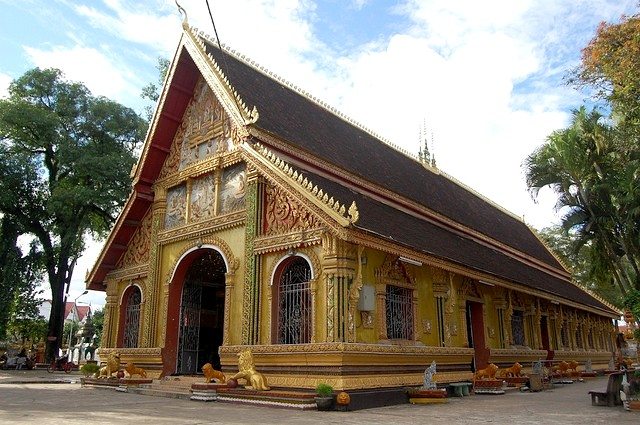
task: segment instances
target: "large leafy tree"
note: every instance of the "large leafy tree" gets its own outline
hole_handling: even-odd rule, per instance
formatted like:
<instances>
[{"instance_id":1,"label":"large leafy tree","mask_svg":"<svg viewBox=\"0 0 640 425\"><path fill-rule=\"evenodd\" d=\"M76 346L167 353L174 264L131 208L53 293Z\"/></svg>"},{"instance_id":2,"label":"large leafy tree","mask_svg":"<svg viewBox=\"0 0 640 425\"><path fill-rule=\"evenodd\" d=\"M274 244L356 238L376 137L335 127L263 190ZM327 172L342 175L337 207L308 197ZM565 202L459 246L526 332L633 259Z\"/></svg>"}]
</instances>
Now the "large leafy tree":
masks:
<instances>
[{"instance_id":1,"label":"large leafy tree","mask_svg":"<svg viewBox=\"0 0 640 425\"><path fill-rule=\"evenodd\" d=\"M562 227L573 235L573 249L577 252L588 244L593 265L601 273L612 275L622 295L626 295L630 290L640 288L640 252L639 248L640 232L637 225L639 212L630 207L635 203L631 189L636 183L636 177L626 158L626 151L615 128L608 124L597 111L588 112L584 107L574 112L573 119L569 127L552 133L544 144L531 154L525 161L526 180L534 199L542 187L551 187L557 195L556 209L562 214Z\"/></svg>"},{"instance_id":2,"label":"large leafy tree","mask_svg":"<svg viewBox=\"0 0 640 425\"><path fill-rule=\"evenodd\" d=\"M24 330L31 320L37 318L39 302L36 298L38 285L41 281L42 263L42 257L35 246L31 246L26 255L18 245L18 238L21 232L19 227L10 217L5 215L0 220L0 340L6 340L8 335L14 340L19 339L16 335L16 330Z\"/></svg>"},{"instance_id":3,"label":"large leafy tree","mask_svg":"<svg viewBox=\"0 0 640 425\"><path fill-rule=\"evenodd\" d=\"M157 82L155 83L151 82L142 88L140 97L149 100L155 104L160 97L160 91L162 87L170 65L170 61L166 58L158 57L156 67L159 73ZM153 118L154 106L148 105L144 107L146 119L149 121Z\"/></svg>"},{"instance_id":4,"label":"large leafy tree","mask_svg":"<svg viewBox=\"0 0 640 425\"><path fill-rule=\"evenodd\" d=\"M68 287L76 261L84 247L84 237L89 233L97 237L104 236L110 228L130 189L130 171L135 161L134 152L144 136L146 124L134 111L106 98L93 96L84 85L66 81L60 71L55 69L32 69L11 83L8 98L0 100L0 194L0 212L17 223L23 234L32 235L42 254L45 273L52 291L52 309L48 327L47 359L54 357L61 342L65 291Z\"/></svg>"},{"instance_id":5,"label":"large leafy tree","mask_svg":"<svg viewBox=\"0 0 640 425\"><path fill-rule=\"evenodd\" d=\"M527 181L534 199L541 187L552 187L558 196L557 209L562 212L562 224L574 256L579 254L586 258L588 265L585 286L592 286L594 281L615 282L619 293L609 294L609 301L631 308L640 297L640 235L640 131L640 15L623 16L618 23L601 23L593 38L583 50L581 64L570 77L570 82L591 92L604 109L612 113L606 118L594 111L588 112L584 107L576 111L568 128L556 131L548 137L546 143L530 155L525 162Z\"/></svg>"},{"instance_id":6,"label":"large leafy tree","mask_svg":"<svg viewBox=\"0 0 640 425\"><path fill-rule=\"evenodd\" d=\"M640 131L640 14L629 16L623 16L618 23L601 22L594 37L583 50L581 65L576 71L573 81L580 85L595 89L596 95L607 100L613 107L617 117L622 125L626 127L637 135Z\"/></svg>"}]
</instances>

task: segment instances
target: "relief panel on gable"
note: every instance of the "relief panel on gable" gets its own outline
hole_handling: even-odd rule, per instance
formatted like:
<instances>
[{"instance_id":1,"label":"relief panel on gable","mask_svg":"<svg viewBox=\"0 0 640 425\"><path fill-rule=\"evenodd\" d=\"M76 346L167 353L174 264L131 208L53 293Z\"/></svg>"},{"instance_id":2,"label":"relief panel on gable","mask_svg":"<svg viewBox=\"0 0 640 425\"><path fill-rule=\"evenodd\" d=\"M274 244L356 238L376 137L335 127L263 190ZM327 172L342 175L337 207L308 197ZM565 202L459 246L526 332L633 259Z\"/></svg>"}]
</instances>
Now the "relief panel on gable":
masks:
<instances>
[{"instance_id":1,"label":"relief panel on gable","mask_svg":"<svg viewBox=\"0 0 640 425\"><path fill-rule=\"evenodd\" d=\"M168 156L159 177L164 178L187 167L191 164L228 151L232 147L231 138L231 122L212 91L204 79L200 78L194 90L194 95L184 113L182 122L176 133Z\"/></svg>"},{"instance_id":2,"label":"relief panel on gable","mask_svg":"<svg viewBox=\"0 0 640 425\"><path fill-rule=\"evenodd\" d=\"M190 206L190 221L194 222L208 219L214 217L215 213L215 177L213 174L209 174L193 180L191 185Z\"/></svg>"},{"instance_id":3,"label":"relief panel on gable","mask_svg":"<svg viewBox=\"0 0 640 425\"><path fill-rule=\"evenodd\" d=\"M228 213L245 208L246 165L242 163L224 169L222 173L220 193L219 198L220 214Z\"/></svg>"},{"instance_id":4,"label":"relief panel on gable","mask_svg":"<svg viewBox=\"0 0 640 425\"><path fill-rule=\"evenodd\" d=\"M186 185L183 184L169 189L167 191L167 206L165 218L165 228L168 229L184 224L186 217Z\"/></svg>"}]
</instances>

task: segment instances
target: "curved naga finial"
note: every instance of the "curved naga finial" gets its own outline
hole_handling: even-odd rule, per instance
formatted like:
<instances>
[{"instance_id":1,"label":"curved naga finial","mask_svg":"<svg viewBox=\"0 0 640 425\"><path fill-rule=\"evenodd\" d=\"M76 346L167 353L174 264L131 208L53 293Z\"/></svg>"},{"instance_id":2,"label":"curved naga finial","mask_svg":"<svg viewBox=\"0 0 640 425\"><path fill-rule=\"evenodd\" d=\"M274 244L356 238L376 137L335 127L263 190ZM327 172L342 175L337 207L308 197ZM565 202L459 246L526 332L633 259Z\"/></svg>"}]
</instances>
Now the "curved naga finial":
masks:
<instances>
[{"instance_id":1,"label":"curved naga finial","mask_svg":"<svg viewBox=\"0 0 640 425\"><path fill-rule=\"evenodd\" d=\"M188 26L187 17L187 13L185 9L179 4L177 0L175 0L176 5L178 8L180 14L183 18L182 24L184 25L182 26Z\"/></svg>"}]
</instances>

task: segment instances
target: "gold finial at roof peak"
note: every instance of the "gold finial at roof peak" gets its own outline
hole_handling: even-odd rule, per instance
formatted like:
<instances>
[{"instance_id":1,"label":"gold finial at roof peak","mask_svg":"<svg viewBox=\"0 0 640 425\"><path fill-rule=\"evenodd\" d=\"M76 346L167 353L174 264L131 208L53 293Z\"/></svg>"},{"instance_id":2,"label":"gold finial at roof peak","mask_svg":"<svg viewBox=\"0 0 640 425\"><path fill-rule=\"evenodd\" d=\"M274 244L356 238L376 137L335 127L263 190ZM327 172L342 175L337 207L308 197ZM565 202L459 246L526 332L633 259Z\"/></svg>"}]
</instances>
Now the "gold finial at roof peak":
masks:
<instances>
[{"instance_id":1,"label":"gold finial at roof peak","mask_svg":"<svg viewBox=\"0 0 640 425\"><path fill-rule=\"evenodd\" d=\"M183 17L182 24L184 28L188 28L189 27L188 23L187 14L186 10L179 4L177 0L175 0L176 5L181 16Z\"/></svg>"}]
</instances>

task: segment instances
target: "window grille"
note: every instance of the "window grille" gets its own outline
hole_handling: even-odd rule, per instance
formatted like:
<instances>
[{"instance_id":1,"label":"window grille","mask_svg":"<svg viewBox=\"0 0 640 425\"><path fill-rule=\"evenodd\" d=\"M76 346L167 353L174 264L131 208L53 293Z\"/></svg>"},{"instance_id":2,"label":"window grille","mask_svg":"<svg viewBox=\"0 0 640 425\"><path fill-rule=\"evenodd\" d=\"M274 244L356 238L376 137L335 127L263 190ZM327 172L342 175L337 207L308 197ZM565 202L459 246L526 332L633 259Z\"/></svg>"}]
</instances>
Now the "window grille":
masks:
<instances>
[{"instance_id":1,"label":"window grille","mask_svg":"<svg viewBox=\"0 0 640 425\"><path fill-rule=\"evenodd\" d=\"M278 298L278 338L277 343L282 344L292 344L309 343L311 336L311 294L309 282L311 279L311 269L307 262L302 258L298 257L284 270L280 279Z\"/></svg>"},{"instance_id":2,"label":"window grille","mask_svg":"<svg viewBox=\"0 0 640 425\"><path fill-rule=\"evenodd\" d=\"M582 331L581 326L578 326L575 332L576 347L581 349L584 348L583 344Z\"/></svg>"},{"instance_id":3,"label":"window grille","mask_svg":"<svg viewBox=\"0 0 640 425\"><path fill-rule=\"evenodd\" d=\"M504 309L499 309L497 310L498 316L498 329L499 347L502 348L506 348L505 346L506 334L505 336L504 317Z\"/></svg>"},{"instance_id":4,"label":"window grille","mask_svg":"<svg viewBox=\"0 0 640 425\"><path fill-rule=\"evenodd\" d=\"M413 339L413 313L412 290L391 285L386 285L386 313L387 335L387 339L405 339L409 340Z\"/></svg>"},{"instance_id":5,"label":"window grille","mask_svg":"<svg viewBox=\"0 0 640 425\"><path fill-rule=\"evenodd\" d=\"M524 318L522 311L517 310L513 312L511 322L513 342L513 345L523 346L525 345Z\"/></svg>"},{"instance_id":6,"label":"window grille","mask_svg":"<svg viewBox=\"0 0 640 425\"><path fill-rule=\"evenodd\" d=\"M445 301L443 297L437 297L436 300L437 319L439 342L440 346L444 347L446 344L445 321L444 306Z\"/></svg>"},{"instance_id":7,"label":"window grille","mask_svg":"<svg viewBox=\"0 0 640 425\"><path fill-rule=\"evenodd\" d=\"M567 324L565 320L561 328L561 340L562 346L567 348L570 346L569 341L569 339L567 329Z\"/></svg>"},{"instance_id":8,"label":"window grille","mask_svg":"<svg viewBox=\"0 0 640 425\"><path fill-rule=\"evenodd\" d=\"M556 323L556 319L552 317L549 321L549 329L550 327L552 338L551 336L550 348L557 350L558 348Z\"/></svg>"},{"instance_id":9,"label":"window grille","mask_svg":"<svg viewBox=\"0 0 640 425\"><path fill-rule=\"evenodd\" d=\"M140 321L141 294L138 288L134 287L130 295L126 306L124 330L123 347L126 348L136 348L138 343L138 337Z\"/></svg>"}]
</instances>

